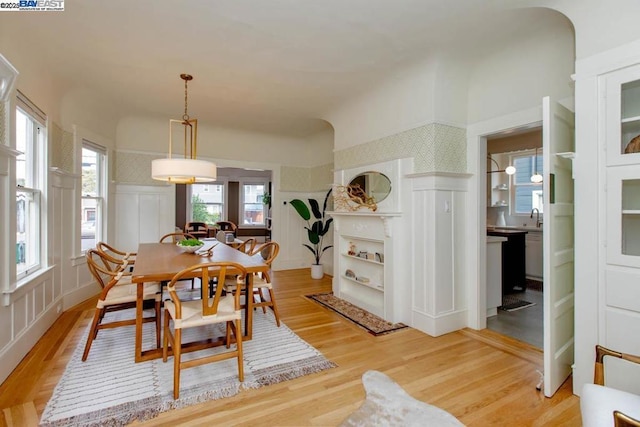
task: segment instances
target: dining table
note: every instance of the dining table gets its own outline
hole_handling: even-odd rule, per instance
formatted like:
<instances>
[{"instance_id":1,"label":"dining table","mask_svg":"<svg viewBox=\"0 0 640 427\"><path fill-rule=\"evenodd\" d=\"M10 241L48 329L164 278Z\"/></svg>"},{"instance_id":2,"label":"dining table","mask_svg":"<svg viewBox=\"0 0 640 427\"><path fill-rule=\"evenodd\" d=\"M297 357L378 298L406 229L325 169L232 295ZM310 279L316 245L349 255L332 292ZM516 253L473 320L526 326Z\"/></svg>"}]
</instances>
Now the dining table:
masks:
<instances>
[{"instance_id":1,"label":"dining table","mask_svg":"<svg viewBox=\"0 0 640 427\"><path fill-rule=\"evenodd\" d=\"M253 286L253 273L268 272L269 268L260 255L250 256L216 240L206 239L202 248L195 253L187 253L177 245L172 243L141 243L138 248L137 254L131 277L132 282L137 284L135 346L135 363L162 357L162 349L154 348L142 350L143 308L143 297L144 283L153 282L168 283L179 272L194 265L212 262L233 262L242 265L247 272L245 283L246 289L243 341L252 340L253 306L253 298L251 298ZM201 286L203 292L207 290L207 286ZM233 274L233 270L228 272Z\"/></svg>"}]
</instances>

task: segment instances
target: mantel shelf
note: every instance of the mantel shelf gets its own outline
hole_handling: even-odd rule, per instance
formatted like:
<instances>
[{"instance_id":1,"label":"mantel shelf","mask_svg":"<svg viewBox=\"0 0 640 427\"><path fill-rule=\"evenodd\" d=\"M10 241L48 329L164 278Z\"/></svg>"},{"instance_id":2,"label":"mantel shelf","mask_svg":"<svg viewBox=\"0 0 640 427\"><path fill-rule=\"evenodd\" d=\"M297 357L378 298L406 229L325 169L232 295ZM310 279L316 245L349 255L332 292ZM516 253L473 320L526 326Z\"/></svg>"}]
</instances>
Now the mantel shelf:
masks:
<instances>
[{"instance_id":1,"label":"mantel shelf","mask_svg":"<svg viewBox=\"0 0 640 427\"><path fill-rule=\"evenodd\" d=\"M342 212L331 211L326 212L333 217L337 221L342 217L358 217L362 218L366 217L375 218L375 217L380 218L383 224L384 229L384 233L386 237L391 237L390 219L394 217L399 217L403 215L399 212L367 212L363 211L351 212Z\"/></svg>"}]
</instances>

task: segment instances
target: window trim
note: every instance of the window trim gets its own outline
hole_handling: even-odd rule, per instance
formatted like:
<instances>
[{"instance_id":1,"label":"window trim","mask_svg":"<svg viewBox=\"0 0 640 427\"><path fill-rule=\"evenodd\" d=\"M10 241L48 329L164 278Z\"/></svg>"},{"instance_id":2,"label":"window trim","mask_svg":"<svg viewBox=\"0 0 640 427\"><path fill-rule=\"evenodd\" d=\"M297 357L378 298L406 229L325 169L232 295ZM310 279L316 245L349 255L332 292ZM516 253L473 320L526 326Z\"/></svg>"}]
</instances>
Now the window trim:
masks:
<instances>
[{"instance_id":1,"label":"window trim","mask_svg":"<svg viewBox=\"0 0 640 427\"><path fill-rule=\"evenodd\" d=\"M223 196L221 217L220 221L227 220L228 216L229 192L229 186L228 179L217 179L216 181L197 183L199 185L219 185L223 187ZM193 185L188 185L187 197L186 217L188 221L195 221L193 218L193 206L192 202L193 194Z\"/></svg>"},{"instance_id":2,"label":"window trim","mask_svg":"<svg viewBox=\"0 0 640 427\"><path fill-rule=\"evenodd\" d=\"M78 216L80 229L79 237L80 242L79 246L81 255L87 252L82 249L82 223L84 219L82 208L84 200L95 200L95 243L102 241L105 234L105 213L106 205L107 183L108 178L107 173L107 149L103 146L93 142L83 137L82 141L80 158L82 155L82 150L86 149L96 153L96 189L97 195L93 196L82 193L82 175L80 186L80 211ZM79 166L82 170L82 158Z\"/></svg>"},{"instance_id":3,"label":"window trim","mask_svg":"<svg viewBox=\"0 0 640 427\"><path fill-rule=\"evenodd\" d=\"M529 217L531 212L517 212L516 197L516 191L517 187L524 187L538 189L541 191L543 190L543 183L532 183L532 182L516 184L516 176L515 174L510 177L509 205L510 215L513 216ZM515 158L531 157L535 157L536 149L526 149L509 155L509 160L510 164L515 165ZM538 148L537 155L542 158L543 154L542 148ZM540 216L542 216L544 212L540 211ZM544 171L541 170L536 172L542 173Z\"/></svg>"},{"instance_id":4,"label":"window trim","mask_svg":"<svg viewBox=\"0 0 640 427\"><path fill-rule=\"evenodd\" d=\"M46 202L48 183L46 171L48 154L48 130L46 114L41 110L21 92L17 89L14 105L9 104L12 111L13 127L17 126L17 116L18 110L29 119L33 126L29 143L31 147L25 147L25 152L18 151L18 155L14 159L14 174L15 184L13 192L13 197L15 201L19 192L31 193L36 205L37 215L34 243L36 247L33 261L25 270L19 272L16 260L11 261L15 267L12 280L15 284L15 290L25 283L29 283L32 277L39 275L41 271L48 267L47 258L48 239L46 234L47 226L47 206ZM15 166L18 157L23 154L28 157L26 171L31 182L26 185L18 185L16 176L17 170ZM17 228L15 232L9 243L17 247ZM15 224L17 222L17 205L12 204ZM17 148L17 139L12 142Z\"/></svg>"},{"instance_id":5,"label":"window trim","mask_svg":"<svg viewBox=\"0 0 640 427\"><path fill-rule=\"evenodd\" d=\"M239 181L239 193L238 228L249 228L256 229L267 228L268 208L262 202L263 220L263 224L244 224L244 216L245 212L244 208L245 204L244 198L245 194L244 189L244 185L263 185L264 189L263 193L269 191L269 180L265 178L260 178L255 177L251 178L241 178Z\"/></svg>"}]
</instances>

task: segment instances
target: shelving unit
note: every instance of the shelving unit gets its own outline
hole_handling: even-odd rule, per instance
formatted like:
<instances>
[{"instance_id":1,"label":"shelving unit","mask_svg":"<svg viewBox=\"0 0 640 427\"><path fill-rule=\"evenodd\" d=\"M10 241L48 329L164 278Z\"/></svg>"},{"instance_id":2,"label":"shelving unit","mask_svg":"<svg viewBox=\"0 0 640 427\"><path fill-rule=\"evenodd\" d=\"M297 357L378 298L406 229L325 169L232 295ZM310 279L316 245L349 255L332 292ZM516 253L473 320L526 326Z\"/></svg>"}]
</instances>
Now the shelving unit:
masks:
<instances>
[{"instance_id":1,"label":"shelving unit","mask_svg":"<svg viewBox=\"0 0 640 427\"><path fill-rule=\"evenodd\" d=\"M393 257L390 222L391 218L400 214L377 214L369 212L330 212L336 224L334 236L334 264L336 272L333 289L337 296L386 320L393 322L398 321L402 313L395 313L393 304L394 298L394 293L400 291L399 282L394 282Z\"/></svg>"},{"instance_id":2,"label":"shelving unit","mask_svg":"<svg viewBox=\"0 0 640 427\"><path fill-rule=\"evenodd\" d=\"M606 192L607 202L607 233L610 239L607 243L607 263L620 266L640 268L640 152L625 153L628 143L640 134L640 67L632 67L610 75L607 80L606 114L607 122L607 188Z\"/></svg>"}]
</instances>

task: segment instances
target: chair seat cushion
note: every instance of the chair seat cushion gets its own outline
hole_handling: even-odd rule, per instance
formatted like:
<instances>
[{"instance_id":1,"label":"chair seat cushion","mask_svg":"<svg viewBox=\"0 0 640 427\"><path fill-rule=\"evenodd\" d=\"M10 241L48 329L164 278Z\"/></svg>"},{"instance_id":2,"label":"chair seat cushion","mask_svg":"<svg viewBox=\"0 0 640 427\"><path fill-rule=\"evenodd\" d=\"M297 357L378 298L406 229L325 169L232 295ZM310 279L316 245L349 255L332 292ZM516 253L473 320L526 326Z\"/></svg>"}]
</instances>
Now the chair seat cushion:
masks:
<instances>
[{"instance_id":1,"label":"chair seat cushion","mask_svg":"<svg viewBox=\"0 0 640 427\"><path fill-rule=\"evenodd\" d=\"M615 409L633 418L640 419L640 395L637 395L608 387L592 384L584 384L582 391L580 403L583 425L585 427L595 427L614 426L613 413Z\"/></svg>"},{"instance_id":2,"label":"chair seat cushion","mask_svg":"<svg viewBox=\"0 0 640 427\"><path fill-rule=\"evenodd\" d=\"M119 283L110 289L105 300L98 299L97 308L103 308L107 306L131 302L135 302L137 297L137 284L130 283L124 282L126 283ZM155 282L144 283L143 298L145 300L151 299L160 301L160 297L159 293L161 289L160 283Z\"/></svg>"},{"instance_id":3,"label":"chair seat cushion","mask_svg":"<svg viewBox=\"0 0 640 427\"><path fill-rule=\"evenodd\" d=\"M182 328L186 328L241 319L241 310L235 310L234 296L230 294L220 298L217 314L208 316L203 316L203 312L202 308L203 300L194 300L181 302L182 311L182 315L181 319L176 319L175 304L173 301L165 301L165 308L174 320L174 327L178 329Z\"/></svg>"}]
</instances>

